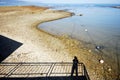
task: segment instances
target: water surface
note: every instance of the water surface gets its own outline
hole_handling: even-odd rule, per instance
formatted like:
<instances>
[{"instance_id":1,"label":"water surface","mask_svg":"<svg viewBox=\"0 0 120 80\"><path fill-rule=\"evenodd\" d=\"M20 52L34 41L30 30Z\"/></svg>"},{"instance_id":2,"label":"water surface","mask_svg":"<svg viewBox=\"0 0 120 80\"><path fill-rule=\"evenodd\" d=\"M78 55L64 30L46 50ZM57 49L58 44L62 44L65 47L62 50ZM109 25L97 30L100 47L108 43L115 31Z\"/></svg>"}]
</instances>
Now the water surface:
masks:
<instances>
[{"instance_id":1,"label":"water surface","mask_svg":"<svg viewBox=\"0 0 120 80\"><path fill-rule=\"evenodd\" d=\"M61 9L76 13L74 14L76 15L68 18L52 21L43 23L39 25L39 28L52 34L57 35L69 35L69 36L78 40L80 40L84 42L91 43L93 45L97 45L104 46L104 50L108 50L107 53L111 52L112 49L112 53L116 53L116 51L116 45L118 49L117 50L120 50L120 9L112 8L108 6L101 6L103 5L96 6L92 5L86 6L65 6L65 5L62 7L54 7L54 9L56 9L60 10ZM83 16L78 16L79 14L83 14ZM117 51L118 52L120 51Z\"/></svg>"}]
</instances>

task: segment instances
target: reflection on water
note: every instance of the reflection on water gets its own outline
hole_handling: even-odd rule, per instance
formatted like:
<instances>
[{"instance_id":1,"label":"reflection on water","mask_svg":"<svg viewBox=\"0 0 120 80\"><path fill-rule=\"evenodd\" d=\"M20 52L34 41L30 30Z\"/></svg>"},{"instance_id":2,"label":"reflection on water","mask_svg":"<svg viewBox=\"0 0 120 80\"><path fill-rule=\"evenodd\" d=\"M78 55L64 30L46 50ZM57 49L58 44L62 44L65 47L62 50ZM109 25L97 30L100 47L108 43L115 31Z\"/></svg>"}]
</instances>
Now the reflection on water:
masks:
<instances>
[{"instance_id":1,"label":"reflection on water","mask_svg":"<svg viewBox=\"0 0 120 80\"><path fill-rule=\"evenodd\" d=\"M67 10L75 13L76 15L71 17L59 20L53 21L48 22L40 24L39 27L41 29L55 35L61 35L66 34L76 39L85 42L83 43L89 43L95 47L97 45L103 46L104 48L105 53L110 57L112 58L113 56L112 54L116 55L120 54L117 52L120 52L120 19L120 9L118 9L107 7L67 7ZM83 16L77 16L77 14L83 14ZM89 44L85 44L87 45ZM118 57L119 59L119 56Z\"/></svg>"}]
</instances>

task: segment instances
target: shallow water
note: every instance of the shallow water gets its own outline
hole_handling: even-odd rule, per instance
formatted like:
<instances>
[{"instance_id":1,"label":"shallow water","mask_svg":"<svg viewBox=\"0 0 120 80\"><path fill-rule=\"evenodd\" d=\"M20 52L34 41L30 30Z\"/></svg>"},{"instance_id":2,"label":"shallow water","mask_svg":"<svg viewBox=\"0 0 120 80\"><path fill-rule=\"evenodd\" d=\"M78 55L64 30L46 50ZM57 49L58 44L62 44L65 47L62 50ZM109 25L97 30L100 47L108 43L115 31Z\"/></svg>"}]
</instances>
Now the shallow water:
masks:
<instances>
[{"instance_id":1,"label":"shallow water","mask_svg":"<svg viewBox=\"0 0 120 80\"><path fill-rule=\"evenodd\" d=\"M71 37L84 42L91 43L91 45L97 45L104 46L104 50L108 51L107 52L107 54L112 53L118 53L120 50L120 9L113 8L109 7L92 6L84 7L79 6L75 7L67 7L63 6L65 7L55 8L56 9L61 9L66 10L72 12L76 13L75 14L74 16L68 18L52 21L43 23L39 25L39 28L52 34L57 35L62 35L66 34L70 36ZM83 16L78 16L76 15L83 14Z\"/></svg>"}]
</instances>

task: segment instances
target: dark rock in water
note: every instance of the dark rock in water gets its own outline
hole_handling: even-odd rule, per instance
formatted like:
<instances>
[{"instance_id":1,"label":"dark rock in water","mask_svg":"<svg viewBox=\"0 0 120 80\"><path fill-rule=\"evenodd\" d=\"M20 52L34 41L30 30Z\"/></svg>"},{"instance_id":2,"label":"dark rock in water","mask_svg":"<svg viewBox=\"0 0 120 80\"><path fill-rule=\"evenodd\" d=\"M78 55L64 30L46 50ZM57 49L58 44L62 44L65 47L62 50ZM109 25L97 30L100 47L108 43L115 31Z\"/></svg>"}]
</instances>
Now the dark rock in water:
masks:
<instances>
[{"instance_id":1,"label":"dark rock in water","mask_svg":"<svg viewBox=\"0 0 120 80\"><path fill-rule=\"evenodd\" d=\"M79 14L79 16L83 16L83 14Z\"/></svg>"},{"instance_id":2,"label":"dark rock in water","mask_svg":"<svg viewBox=\"0 0 120 80\"><path fill-rule=\"evenodd\" d=\"M103 50L104 48L104 46L100 45L102 46L95 46L95 49L99 50Z\"/></svg>"},{"instance_id":3,"label":"dark rock in water","mask_svg":"<svg viewBox=\"0 0 120 80\"><path fill-rule=\"evenodd\" d=\"M83 14L77 14L77 16L83 16Z\"/></svg>"}]
</instances>

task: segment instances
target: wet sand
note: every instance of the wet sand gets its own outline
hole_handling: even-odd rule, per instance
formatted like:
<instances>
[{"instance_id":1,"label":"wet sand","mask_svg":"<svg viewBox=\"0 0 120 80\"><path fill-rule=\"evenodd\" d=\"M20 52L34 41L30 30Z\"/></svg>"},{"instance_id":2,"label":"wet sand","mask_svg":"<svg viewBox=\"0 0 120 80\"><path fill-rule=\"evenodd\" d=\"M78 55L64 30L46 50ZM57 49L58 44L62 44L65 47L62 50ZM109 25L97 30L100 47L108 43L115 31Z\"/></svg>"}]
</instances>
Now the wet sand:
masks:
<instances>
[{"instance_id":1,"label":"wet sand","mask_svg":"<svg viewBox=\"0 0 120 80\"><path fill-rule=\"evenodd\" d=\"M84 47L84 46L81 42L70 38L66 35L64 35L60 37L52 35L37 28L38 24L48 21L59 19L67 17L70 17L72 14L68 12L60 11L49 10L48 8L39 7L31 6L20 6L16 7L0 7L0 35L5 36L16 41L23 43L24 44L20 47L2 62L72 62L73 57L76 56L78 57L79 61L84 63L86 66L90 76L91 80L104 80L104 76L106 76L108 80L111 80L115 78L116 76L116 72L114 69L114 67L111 68L114 70L112 71L106 71L106 73L104 75L103 64L100 64L98 60L101 58L100 55L95 54L90 50ZM105 68L106 69L109 67L105 67L107 65L112 66L111 64L112 61L107 60L107 58L105 59L107 64L104 65Z\"/></svg>"}]
</instances>

